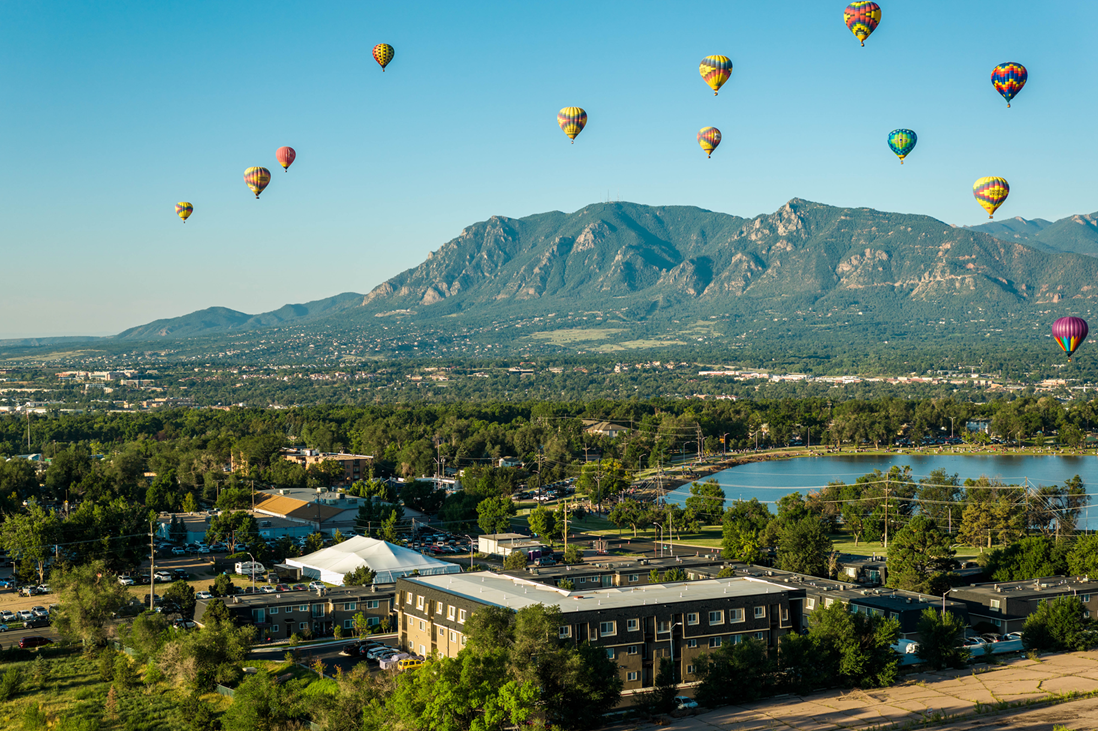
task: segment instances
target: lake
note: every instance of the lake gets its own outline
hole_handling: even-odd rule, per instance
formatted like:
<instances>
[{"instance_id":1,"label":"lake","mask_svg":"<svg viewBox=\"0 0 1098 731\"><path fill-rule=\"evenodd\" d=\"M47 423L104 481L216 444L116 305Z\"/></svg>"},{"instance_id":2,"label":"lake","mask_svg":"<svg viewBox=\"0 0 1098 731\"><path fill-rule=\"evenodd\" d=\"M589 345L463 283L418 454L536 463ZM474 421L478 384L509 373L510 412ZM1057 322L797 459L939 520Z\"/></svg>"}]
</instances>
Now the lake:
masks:
<instances>
[{"instance_id":1,"label":"lake","mask_svg":"<svg viewBox=\"0 0 1098 731\"><path fill-rule=\"evenodd\" d=\"M1060 484L1077 474L1082 479L1092 500L1098 480L1098 456L1022 456L1000 455L898 454L886 456L823 456L750 463L727 469L712 475L725 490L726 502L756 498L761 502L772 504L785 495L797 491L803 494L824 487L828 482L839 480L850 483L875 469L886 471L893 466L908 466L917 480L937 469L943 469L949 474L958 474L961 481L983 475L1001 480L1008 484L1024 484L1027 476L1031 484L1044 485ZM1093 511L1084 510L1079 521L1079 528L1098 529L1098 503ZM689 484L668 494L668 501L682 505L689 494Z\"/></svg>"}]
</instances>

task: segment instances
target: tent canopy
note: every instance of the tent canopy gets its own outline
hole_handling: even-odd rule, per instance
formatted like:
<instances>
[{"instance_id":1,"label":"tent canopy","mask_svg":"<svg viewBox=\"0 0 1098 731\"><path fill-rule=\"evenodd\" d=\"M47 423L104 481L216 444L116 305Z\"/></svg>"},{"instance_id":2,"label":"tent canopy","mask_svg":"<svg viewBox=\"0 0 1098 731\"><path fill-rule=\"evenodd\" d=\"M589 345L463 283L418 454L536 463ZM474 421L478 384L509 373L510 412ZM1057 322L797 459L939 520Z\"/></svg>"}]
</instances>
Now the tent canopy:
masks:
<instances>
[{"instance_id":1,"label":"tent canopy","mask_svg":"<svg viewBox=\"0 0 1098 731\"><path fill-rule=\"evenodd\" d=\"M461 572L460 566L431 558L414 551L379 540L363 536L359 536L302 557L286 559L285 564L301 568L303 575L329 583L338 585L342 584L344 575L364 566L376 573L375 583L381 584L394 583L396 579L416 572L423 576Z\"/></svg>"}]
</instances>

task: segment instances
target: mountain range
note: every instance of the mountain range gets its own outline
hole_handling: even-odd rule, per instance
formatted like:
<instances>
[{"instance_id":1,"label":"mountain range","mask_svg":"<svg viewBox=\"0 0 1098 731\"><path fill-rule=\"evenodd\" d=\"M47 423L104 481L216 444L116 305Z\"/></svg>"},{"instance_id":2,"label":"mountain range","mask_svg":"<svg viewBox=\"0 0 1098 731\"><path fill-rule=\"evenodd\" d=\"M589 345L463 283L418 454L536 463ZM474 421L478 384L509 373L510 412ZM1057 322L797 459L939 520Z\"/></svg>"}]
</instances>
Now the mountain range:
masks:
<instances>
[{"instance_id":1,"label":"mountain range","mask_svg":"<svg viewBox=\"0 0 1098 731\"><path fill-rule=\"evenodd\" d=\"M472 324L516 316L548 317L561 312L608 312L624 322L670 321L682 317L760 318L797 316L807 320L855 310L882 323L925 317L970 321L976 314L1080 310L1098 298L1098 227L1095 214L1054 221L1015 219L962 229L922 215L883 212L865 208L837 208L794 198L774 213L747 218L686 206L649 206L627 203L596 203L573 213L549 212L516 219L497 216L472 225L428 256L427 260L362 294L350 293L257 315L213 308L132 328L116 337L125 340L177 338L301 324L365 327L382 322L437 322L441 316Z\"/></svg>"}]
</instances>

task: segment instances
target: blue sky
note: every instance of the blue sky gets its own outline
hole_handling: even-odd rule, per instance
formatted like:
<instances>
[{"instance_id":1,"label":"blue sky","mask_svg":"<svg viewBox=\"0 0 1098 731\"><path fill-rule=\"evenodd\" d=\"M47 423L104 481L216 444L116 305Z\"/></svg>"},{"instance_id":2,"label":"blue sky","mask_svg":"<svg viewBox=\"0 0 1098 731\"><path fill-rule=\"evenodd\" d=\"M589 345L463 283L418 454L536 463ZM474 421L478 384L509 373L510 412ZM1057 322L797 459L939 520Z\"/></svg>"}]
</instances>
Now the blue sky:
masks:
<instances>
[{"instance_id":1,"label":"blue sky","mask_svg":"<svg viewBox=\"0 0 1098 731\"><path fill-rule=\"evenodd\" d=\"M694 3L596 2L574 7L555 2L262 2L0 2L0 237L4 275L0 289L0 337L114 333L133 325L217 305L254 313L347 291L366 292L389 277L416 264L467 225L496 214L518 217L550 210L572 211L610 197L648 204L686 204L746 216L772 212L790 198L925 214L962 226L987 220L969 192L976 177L1005 176L1013 191L995 217L1056 218L1095 211L1093 124L1098 112L1088 75L1095 66L1098 2L1061 2L1050 13L1031 3L882 2L883 22L862 48L842 23L842 1ZM1025 63L1031 79L1009 110L988 81L992 67L1005 60ZM700 58L717 52L733 59L732 78L715 98L697 72ZM555 124L556 111L569 104L586 108L590 122L573 146ZM886 146L887 132L900 126L917 131L919 144L902 167ZM258 202L246 188L241 174L251 164L271 168L274 180ZM722 146L707 160L694 136L708 124L722 129ZM369 55L378 41L395 46L396 57L384 74ZM294 146L299 158L285 175L273 157L280 145ZM179 200L193 202L195 213L185 226L173 214Z\"/></svg>"}]
</instances>

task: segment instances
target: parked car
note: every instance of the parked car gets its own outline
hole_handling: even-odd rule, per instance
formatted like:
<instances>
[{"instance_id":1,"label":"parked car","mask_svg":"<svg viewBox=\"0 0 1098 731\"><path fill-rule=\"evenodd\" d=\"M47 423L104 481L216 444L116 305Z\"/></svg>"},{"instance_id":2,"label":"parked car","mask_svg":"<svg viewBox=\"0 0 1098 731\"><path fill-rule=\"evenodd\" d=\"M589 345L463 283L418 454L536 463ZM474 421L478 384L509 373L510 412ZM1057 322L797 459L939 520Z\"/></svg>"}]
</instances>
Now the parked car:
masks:
<instances>
[{"instance_id":1,"label":"parked car","mask_svg":"<svg viewBox=\"0 0 1098 731\"><path fill-rule=\"evenodd\" d=\"M260 593L268 594L272 594L277 592L277 588L267 585L269 586L264 586L259 589Z\"/></svg>"},{"instance_id":2,"label":"parked car","mask_svg":"<svg viewBox=\"0 0 1098 731\"><path fill-rule=\"evenodd\" d=\"M184 630L189 630L197 628L197 623L192 620L184 619L176 619L172 624L173 627Z\"/></svg>"},{"instance_id":3,"label":"parked car","mask_svg":"<svg viewBox=\"0 0 1098 731\"><path fill-rule=\"evenodd\" d=\"M676 696L674 699L677 709L680 710L693 709L698 707L698 703L693 699L683 696Z\"/></svg>"},{"instance_id":4,"label":"parked car","mask_svg":"<svg viewBox=\"0 0 1098 731\"><path fill-rule=\"evenodd\" d=\"M18 619L25 622L30 620L34 617L33 613L29 610L24 609L17 612Z\"/></svg>"},{"instance_id":5,"label":"parked car","mask_svg":"<svg viewBox=\"0 0 1098 731\"><path fill-rule=\"evenodd\" d=\"M45 607L39 605L31 608L31 611L35 617L48 618L49 614Z\"/></svg>"},{"instance_id":6,"label":"parked car","mask_svg":"<svg viewBox=\"0 0 1098 731\"><path fill-rule=\"evenodd\" d=\"M313 581L308 585L308 589L314 591L325 588L324 584L318 581Z\"/></svg>"},{"instance_id":7,"label":"parked car","mask_svg":"<svg viewBox=\"0 0 1098 731\"><path fill-rule=\"evenodd\" d=\"M986 641L989 645L1001 641L1002 637L999 633L985 633L979 636Z\"/></svg>"},{"instance_id":8,"label":"parked car","mask_svg":"<svg viewBox=\"0 0 1098 731\"><path fill-rule=\"evenodd\" d=\"M48 584L41 584L36 587L39 594L51 594L51 589Z\"/></svg>"},{"instance_id":9,"label":"parked car","mask_svg":"<svg viewBox=\"0 0 1098 731\"><path fill-rule=\"evenodd\" d=\"M24 586L19 589L20 596L28 597L36 595L40 593L37 587L33 586Z\"/></svg>"},{"instance_id":10,"label":"parked car","mask_svg":"<svg viewBox=\"0 0 1098 731\"><path fill-rule=\"evenodd\" d=\"M16 621L16 616L14 612L10 610L0 610L0 621L5 622L12 622Z\"/></svg>"},{"instance_id":11,"label":"parked car","mask_svg":"<svg viewBox=\"0 0 1098 731\"><path fill-rule=\"evenodd\" d=\"M47 615L46 617L36 616L24 622L24 627L27 628L48 627L50 623Z\"/></svg>"},{"instance_id":12,"label":"parked car","mask_svg":"<svg viewBox=\"0 0 1098 731\"><path fill-rule=\"evenodd\" d=\"M211 550L207 547L199 547L196 552L200 555L207 555L211 554Z\"/></svg>"},{"instance_id":13,"label":"parked car","mask_svg":"<svg viewBox=\"0 0 1098 731\"><path fill-rule=\"evenodd\" d=\"M307 591L308 587L303 584L296 584L292 586L292 591Z\"/></svg>"},{"instance_id":14,"label":"parked car","mask_svg":"<svg viewBox=\"0 0 1098 731\"><path fill-rule=\"evenodd\" d=\"M19 643L20 649L30 649L51 644L51 640L42 636L30 635L22 638Z\"/></svg>"},{"instance_id":15,"label":"parked car","mask_svg":"<svg viewBox=\"0 0 1098 731\"><path fill-rule=\"evenodd\" d=\"M17 581L13 578L6 579L0 579L0 588L15 588Z\"/></svg>"},{"instance_id":16,"label":"parked car","mask_svg":"<svg viewBox=\"0 0 1098 731\"><path fill-rule=\"evenodd\" d=\"M378 661L381 657L398 652L396 649L386 646L380 646L371 649L366 654L367 659L373 661Z\"/></svg>"},{"instance_id":17,"label":"parked car","mask_svg":"<svg viewBox=\"0 0 1098 731\"><path fill-rule=\"evenodd\" d=\"M411 670L420 667L424 664L424 659L417 657L407 657L399 661L397 667L401 671Z\"/></svg>"},{"instance_id":18,"label":"parked car","mask_svg":"<svg viewBox=\"0 0 1098 731\"><path fill-rule=\"evenodd\" d=\"M179 580L187 580L191 578L191 574L184 569L180 569L176 568L178 569L173 569L171 573L174 579Z\"/></svg>"},{"instance_id":19,"label":"parked car","mask_svg":"<svg viewBox=\"0 0 1098 731\"><path fill-rule=\"evenodd\" d=\"M986 646L987 642L980 637L969 637L964 639L962 646L968 648L974 648Z\"/></svg>"},{"instance_id":20,"label":"parked car","mask_svg":"<svg viewBox=\"0 0 1098 731\"><path fill-rule=\"evenodd\" d=\"M180 547L176 547L172 549L172 554L176 556L185 556L187 552L184 548Z\"/></svg>"},{"instance_id":21,"label":"parked car","mask_svg":"<svg viewBox=\"0 0 1098 731\"><path fill-rule=\"evenodd\" d=\"M119 583L124 586L131 586L135 584L134 580L130 577L124 576L120 576L118 579Z\"/></svg>"},{"instance_id":22,"label":"parked car","mask_svg":"<svg viewBox=\"0 0 1098 731\"><path fill-rule=\"evenodd\" d=\"M1009 633L1003 637L1003 641L1007 641L1022 640L1023 636L1023 632L1013 632Z\"/></svg>"},{"instance_id":23,"label":"parked car","mask_svg":"<svg viewBox=\"0 0 1098 731\"><path fill-rule=\"evenodd\" d=\"M200 591L196 593L196 599L212 599L213 597L212 593L208 591Z\"/></svg>"}]
</instances>

